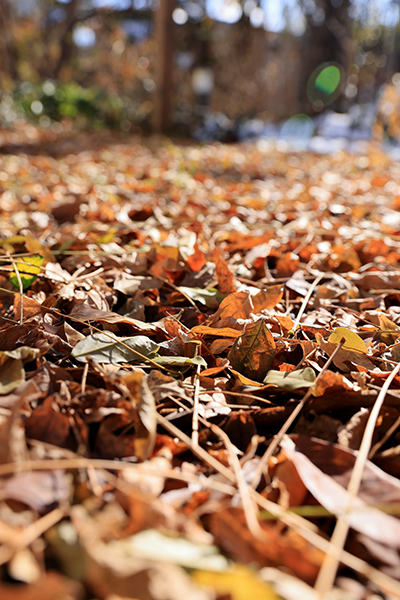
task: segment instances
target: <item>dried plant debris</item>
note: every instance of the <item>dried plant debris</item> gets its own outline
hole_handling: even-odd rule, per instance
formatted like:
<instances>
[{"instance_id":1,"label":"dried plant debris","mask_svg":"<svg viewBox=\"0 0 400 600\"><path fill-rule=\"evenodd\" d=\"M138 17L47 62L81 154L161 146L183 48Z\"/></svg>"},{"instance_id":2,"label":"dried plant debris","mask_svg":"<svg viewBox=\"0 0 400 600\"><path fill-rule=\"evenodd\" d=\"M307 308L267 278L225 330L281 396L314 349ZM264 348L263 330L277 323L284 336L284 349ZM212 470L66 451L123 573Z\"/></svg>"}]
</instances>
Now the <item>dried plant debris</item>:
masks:
<instances>
[{"instance_id":1,"label":"dried plant debris","mask_svg":"<svg viewBox=\"0 0 400 600\"><path fill-rule=\"evenodd\" d=\"M321 598L328 584L337 598L400 597L400 215L400 166L372 144L365 156L292 154L270 149L265 143L195 146L134 140L51 157L44 138L32 154L2 154L0 160L0 597L16 599L69 597L74 600L132 598L137 600ZM337 531L345 520L347 529L339 538Z\"/></svg>"}]
</instances>

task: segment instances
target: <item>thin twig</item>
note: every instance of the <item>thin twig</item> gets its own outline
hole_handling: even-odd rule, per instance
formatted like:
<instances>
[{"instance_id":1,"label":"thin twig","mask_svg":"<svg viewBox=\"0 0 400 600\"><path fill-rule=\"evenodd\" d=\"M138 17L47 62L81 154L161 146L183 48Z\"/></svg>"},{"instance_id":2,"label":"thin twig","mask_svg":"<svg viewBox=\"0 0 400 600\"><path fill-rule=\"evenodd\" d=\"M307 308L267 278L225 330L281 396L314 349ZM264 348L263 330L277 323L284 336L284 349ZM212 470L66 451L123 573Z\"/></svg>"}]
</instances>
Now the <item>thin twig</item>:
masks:
<instances>
[{"instance_id":1,"label":"thin twig","mask_svg":"<svg viewBox=\"0 0 400 600\"><path fill-rule=\"evenodd\" d=\"M282 507L264 497L250 487L250 492L251 496L260 507L276 516L286 525L293 528L305 539L317 548L328 554L331 548L331 542L318 534L316 526L300 516L295 514L286 512ZM342 550L341 560L345 565L358 572L369 579L387 593L400 597L400 583L392 578L372 567L368 563L344 550ZM176 437L188 445L195 454L218 472L228 479L231 483L235 483L236 478L233 472L228 469L217 460L206 452L201 446L194 447L190 438L171 423L165 420L162 416L158 414L157 418L160 424L168 430Z\"/></svg>"},{"instance_id":2,"label":"thin twig","mask_svg":"<svg viewBox=\"0 0 400 600\"><path fill-rule=\"evenodd\" d=\"M15 261L13 257L8 253L7 252L7 256L12 264L18 283L20 298L20 317L19 321L21 326L23 323L23 286L19 271Z\"/></svg>"},{"instance_id":3,"label":"thin twig","mask_svg":"<svg viewBox=\"0 0 400 600\"><path fill-rule=\"evenodd\" d=\"M10 539L8 539L6 544L12 555L14 552L19 551L29 546L33 541L37 539L45 532L62 519L65 515L65 511L61 508L57 508L45 515L16 534ZM11 556L7 557L7 553L4 553L0 558L0 565L1 565L8 561Z\"/></svg>"},{"instance_id":4,"label":"thin twig","mask_svg":"<svg viewBox=\"0 0 400 600\"><path fill-rule=\"evenodd\" d=\"M197 365L197 368L194 381L193 411L192 420L192 438L193 444L198 445L199 429L199 399L200 383L199 379L200 371L200 365Z\"/></svg>"},{"instance_id":5,"label":"thin twig","mask_svg":"<svg viewBox=\"0 0 400 600\"><path fill-rule=\"evenodd\" d=\"M302 316L307 306L312 294L319 283L326 275L325 273L318 275L311 285L303 301L296 318L293 326L291 331L295 332L299 326Z\"/></svg>"},{"instance_id":6,"label":"thin twig","mask_svg":"<svg viewBox=\"0 0 400 600\"><path fill-rule=\"evenodd\" d=\"M320 570L315 584L315 588L321 599L324 599L333 585L348 533L350 527L348 517L358 493L363 475L365 465L368 459L368 454L370 450L374 431L385 397L390 385L397 374L400 370L400 362L385 382L376 400L366 425L359 451L354 466L347 490L348 494L348 500L346 508L344 512L338 519L331 538L331 545L330 550L325 559Z\"/></svg>"},{"instance_id":7,"label":"thin twig","mask_svg":"<svg viewBox=\"0 0 400 600\"><path fill-rule=\"evenodd\" d=\"M239 493L241 497L243 509L249 531L258 539L262 539L264 536L258 520L256 506L253 499L251 498L248 484L246 482L241 465L232 443L229 437L221 428L214 424L207 422L209 427L215 434L221 438L228 452L229 460L236 477Z\"/></svg>"},{"instance_id":8,"label":"thin twig","mask_svg":"<svg viewBox=\"0 0 400 600\"><path fill-rule=\"evenodd\" d=\"M85 394L87 377L89 368L89 362L86 362L84 368L81 381L81 394L83 395Z\"/></svg>"},{"instance_id":9,"label":"thin twig","mask_svg":"<svg viewBox=\"0 0 400 600\"><path fill-rule=\"evenodd\" d=\"M98 469L107 469L112 471L137 470L154 474L154 468L146 468L146 463L134 464L125 462L102 459L74 458L51 459L28 461L17 465L13 463L0 465L0 476L9 475L17 472L34 470L75 469L87 468L91 466ZM317 534L317 527L300 516L286 511L280 506L258 494L255 490L251 489L250 493L255 502L264 510L269 512L288 526L293 528L312 545L327 553L330 547L330 541ZM368 563L344 550L341 559L344 564L369 579L390 595L400 596L400 586L399 582L372 567ZM236 481L235 474L211 456L199 446L194 448L190 438L158 415L159 422L175 436L188 445L200 458L235 485ZM236 489L226 483L204 477L200 479L202 486L217 490L232 495L236 493ZM162 469L162 475L177 480L199 482L198 476L190 473L184 473L171 469ZM105 477L110 474L105 470Z\"/></svg>"}]
</instances>

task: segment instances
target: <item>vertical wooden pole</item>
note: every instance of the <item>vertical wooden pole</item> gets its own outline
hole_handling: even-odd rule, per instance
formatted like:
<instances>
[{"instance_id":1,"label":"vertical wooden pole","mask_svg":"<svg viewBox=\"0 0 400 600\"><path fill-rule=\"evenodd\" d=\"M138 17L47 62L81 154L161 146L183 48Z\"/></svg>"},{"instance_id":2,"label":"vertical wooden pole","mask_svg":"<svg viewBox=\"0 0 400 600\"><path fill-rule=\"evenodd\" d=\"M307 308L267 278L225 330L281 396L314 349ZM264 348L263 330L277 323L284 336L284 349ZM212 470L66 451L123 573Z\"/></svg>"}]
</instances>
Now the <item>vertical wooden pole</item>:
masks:
<instances>
[{"instance_id":1,"label":"vertical wooden pole","mask_svg":"<svg viewBox=\"0 0 400 600\"><path fill-rule=\"evenodd\" d=\"M173 24L172 15L175 4L175 0L159 0L159 7L155 14L156 63L155 68L155 78L156 88L155 92L152 124L154 133L164 133L169 131L171 124L172 92L173 41Z\"/></svg>"}]
</instances>

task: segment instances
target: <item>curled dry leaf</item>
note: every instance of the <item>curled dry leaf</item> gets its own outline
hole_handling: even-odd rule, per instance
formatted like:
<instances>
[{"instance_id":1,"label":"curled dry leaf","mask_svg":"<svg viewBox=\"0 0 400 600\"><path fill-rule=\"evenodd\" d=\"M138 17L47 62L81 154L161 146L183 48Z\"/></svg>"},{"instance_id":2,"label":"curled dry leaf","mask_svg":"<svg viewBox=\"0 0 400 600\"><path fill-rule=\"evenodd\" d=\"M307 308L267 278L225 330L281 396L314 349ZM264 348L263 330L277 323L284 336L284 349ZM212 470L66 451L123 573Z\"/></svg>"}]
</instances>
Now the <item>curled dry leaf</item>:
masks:
<instances>
[{"instance_id":1,"label":"curled dry leaf","mask_svg":"<svg viewBox=\"0 0 400 600\"><path fill-rule=\"evenodd\" d=\"M29 362L33 361L39 354L39 350L25 346L23 346L14 350L8 351L0 351L0 395L8 394L17 388L25 380L25 374L24 365Z\"/></svg>"},{"instance_id":2,"label":"curled dry leaf","mask_svg":"<svg viewBox=\"0 0 400 600\"><path fill-rule=\"evenodd\" d=\"M363 352L349 348L342 347L335 355L333 359L334 364L342 371L346 373L350 372L357 364L368 370L374 370L374 365L366 356L364 350ZM329 356L336 350L337 344L340 340L334 343L324 340L321 334L316 333L316 340L323 351ZM365 343L361 340L364 347L365 349Z\"/></svg>"},{"instance_id":3,"label":"curled dry leaf","mask_svg":"<svg viewBox=\"0 0 400 600\"><path fill-rule=\"evenodd\" d=\"M302 480L308 489L321 505L335 515L343 514L349 504L349 494L343 485L344 481L340 475L345 475L344 480L348 479L349 471L343 469L344 465L339 463L340 457L344 457L345 450L328 444L319 444L321 455L319 463L334 469L333 474L324 473L315 463L296 447L296 443L302 442L302 447L306 438L294 436L293 440L286 436L281 444L283 451L294 464ZM352 507L347 516L350 526L361 533L385 545L396 548L400 548L400 521L376 508L369 506L363 498L363 493L367 494L365 488L375 484L378 493L378 487L382 486L380 494L374 494L375 503L379 498L400 498L400 484L375 466L369 463L364 480L364 490L361 486L359 497L354 498ZM356 460L354 454L347 457L347 466L352 466ZM318 442L314 441L313 460Z\"/></svg>"}]
</instances>

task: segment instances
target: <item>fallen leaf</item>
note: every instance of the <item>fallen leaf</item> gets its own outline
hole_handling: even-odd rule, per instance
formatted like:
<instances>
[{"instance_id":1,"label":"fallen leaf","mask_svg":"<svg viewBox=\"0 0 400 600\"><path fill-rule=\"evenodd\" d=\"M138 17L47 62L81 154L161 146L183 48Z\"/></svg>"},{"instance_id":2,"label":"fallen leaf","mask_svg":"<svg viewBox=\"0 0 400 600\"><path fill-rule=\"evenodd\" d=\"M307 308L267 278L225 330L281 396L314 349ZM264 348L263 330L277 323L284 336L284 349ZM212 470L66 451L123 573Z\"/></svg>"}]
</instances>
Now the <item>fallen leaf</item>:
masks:
<instances>
[{"instance_id":1,"label":"fallen leaf","mask_svg":"<svg viewBox=\"0 0 400 600\"><path fill-rule=\"evenodd\" d=\"M379 334L382 340L386 345L390 345L395 344L400 334L399 326L394 323L383 314L379 314L378 317L379 321L379 325L381 329L386 331ZM389 332L393 330L393 334Z\"/></svg>"},{"instance_id":2,"label":"fallen leaf","mask_svg":"<svg viewBox=\"0 0 400 600\"><path fill-rule=\"evenodd\" d=\"M34 256L22 257L15 260L15 265L18 271L24 291L29 288L32 283L37 279L37 275L41 272L41 268L44 262L44 256L39 255ZM19 282L16 273L10 274L10 281L15 288L19 290Z\"/></svg>"},{"instance_id":3,"label":"fallen leaf","mask_svg":"<svg viewBox=\"0 0 400 600\"><path fill-rule=\"evenodd\" d=\"M289 391L313 386L316 378L314 371L309 367L289 372L285 372L273 370L270 370L264 380L264 384L269 385L274 385L285 390Z\"/></svg>"},{"instance_id":4,"label":"fallen leaf","mask_svg":"<svg viewBox=\"0 0 400 600\"><path fill-rule=\"evenodd\" d=\"M134 447L135 445L135 455L139 460L144 461L152 452L155 444L157 425L155 400L147 382L148 376L142 373L132 373L122 379L122 383L130 390L138 413L139 422L135 430Z\"/></svg>"},{"instance_id":5,"label":"fallen leaf","mask_svg":"<svg viewBox=\"0 0 400 600\"><path fill-rule=\"evenodd\" d=\"M80 362L86 362L89 355L95 362L106 363L116 363L137 361L144 360L140 357L154 358L160 347L145 336L140 335L129 337L118 337L114 334L110 333L95 333L78 342L70 354ZM131 350L125 347L128 346Z\"/></svg>"},{"instance_id":6,"label":"fallen leaf","mask_svg":"<svg viewBox=\"0 0 400 600\"><path fill-rule=\"evenodd\" d=\"M218 282L218 290L223 294L229 294L235 292L234 278L232 273L230 270L226 261L221 254L220 248L218 248L214 254L214 258L216 267L216 275Z\"/></svg>"},{"instance_id":7,"label":"fallen leaf","mask_svg":"<svg viewBox=\"0 0 400 600\"><path fill-rule=\"evenodd\" d=\"M262 381L266 374L275 354L275 343L273 337L262 318L254 323L246 325L244 333L236 339L228 355L230 361L233 368L251 379L258 381Z\"/></svg>"},{"instance_id":8,"label":"fallen leaf","mask_svg":"<svg viewBox=\"0 0 400 600\"><path fill-rule=\"evenodd\" d=\"M338 515L343 514L349 504L349 495L346 489L331 476L326 474L321 470L304 454L296 446L295 441L286 436L281 443L281 447L290 460L292 460L301 478L308 489L321 505L332 513ZM353 500L353 508L349 511L347 516L350 526L361 533L379 542L392 547L400 548L400 521L390 515L370 506L362 500L360 495ZM397 492L400 497L400 485L397 485ZM329 446L325 444L325 452L329 452ZM377 473L377 466L372 470ZM389 478L386 474L385 479Z\"/></svg>"},{"instance_id":9,"label":"fallen leaf","mask_svg":"<svg viewBox=\"0 0 400 600\"><path fill-rule=\"evenodd\" d=\"M236 565L234 567L223 572L196 570L191 576L197 584L204 587L213 589L219 595L229 595L230 600L247 600L250 598L253 600L278 600L277 594L273 591L272 587L260 579L258 575L247 567Z\"/></svg>"},{"instance_id":10,"label":"fallen leaf","mask_svg":"<svg viewBox=\"0 0 400 600\"><path fill-rule=\"evenodd\" d=\"M345 342L342 347L343 349L348 350L364 353L368 352L364 342L361 337L357 334L344 327L337 327L329 337L328 342L336 345L340 342L342 338L345 338Z\"/></svg>"},{"instance_id":11,"label":"fallen leaf","mask_svg":"<svg viewBox=\"0 0 400 600\"><path fill-rule=\"evenodd\" d=\"M24 365L29 362L34 360L38 356L40 351L37 349L23 346L11 351L0 351L0 395L8 394L18 387L25 380L25 374Z\"/></svg>"},{"instance_id":12,"label":"fallen leaf","mask_svg":"<svg viewBox=\"0 0 400 600\"><path fill-rule=\"evenodd\" d=\"M253 312L257 314L263 310L268 309L274 308L282 299L284 290L282 286L278 285L274 285L265 290L262 290L256 294L252 297L253 307L254 308Z\"/></svg>"}]
</instances>

